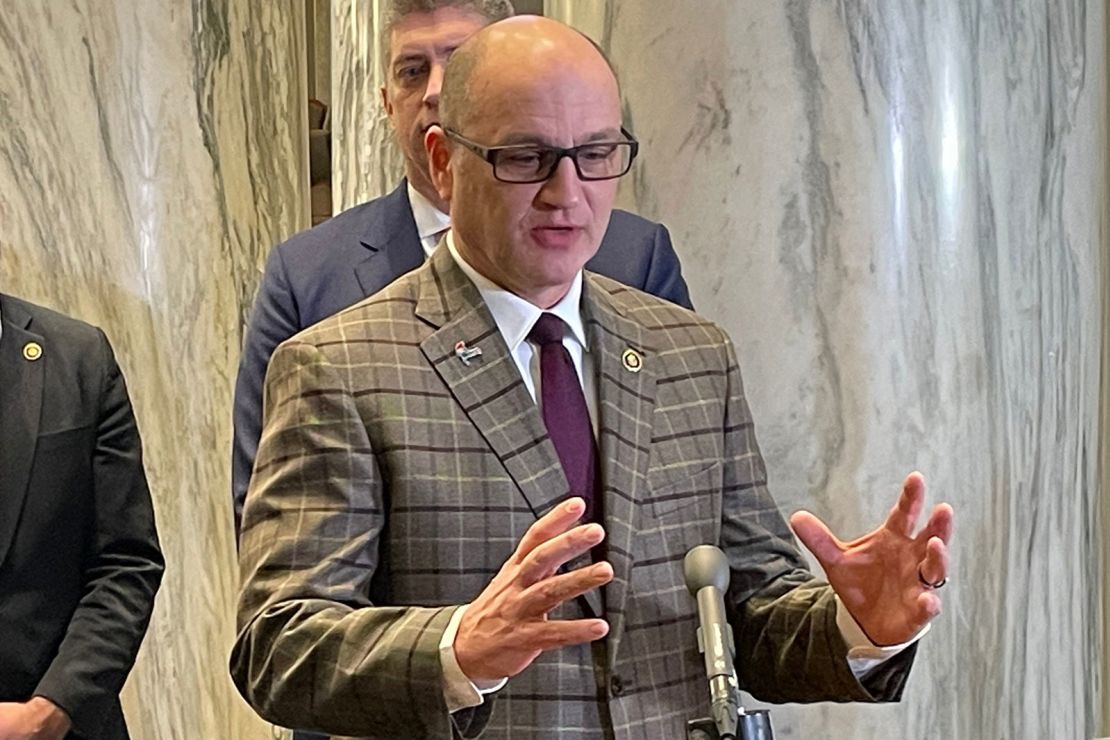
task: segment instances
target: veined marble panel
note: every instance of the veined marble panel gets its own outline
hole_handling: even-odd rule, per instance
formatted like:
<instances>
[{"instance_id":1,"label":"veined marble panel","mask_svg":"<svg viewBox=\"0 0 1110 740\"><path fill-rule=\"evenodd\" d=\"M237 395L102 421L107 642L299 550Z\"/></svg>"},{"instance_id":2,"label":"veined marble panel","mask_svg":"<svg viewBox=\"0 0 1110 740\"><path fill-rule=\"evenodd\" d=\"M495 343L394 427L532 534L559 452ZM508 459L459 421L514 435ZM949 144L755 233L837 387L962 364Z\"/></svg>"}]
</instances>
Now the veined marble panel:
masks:
<instances>
[{"instance_id":1,"label":"veined marble panel","mask_svg":"<svg viewBox=\"0 0 1110 740\"><path fill-rule=\"evenodd\" d=\"M669 224L699 310L720 322L736 340L774 491L783 509L812 508L847 538L880 522L906 472L919 467L929 479L932 501L950 500L957 511L953 583L944 590L946 611L926 638L901 705L781 707L773 711L780 739L799 738L1092 738L1099 728L1103 541L1099 523L1099 364L1104 332L1101 309L1106 183L1106 61L1104 4L1073 0L925 3L909 0L808 1L704 0L695 5L658 0L548 1L548 14L574 22L608 49L622 77L627 123L643 144L641 159L622 189L622 205Z\"/></svg>"},{"instance_id":2,"label":"veined marble panel","mask_svg":"<svg viewBox=\"0 0 1110 740\"><path fill-rule=\"evenodd\" d=\"M332 13L331 0L305 0L306 28L306 38L308 45L307 55L309 66L307 78L309 96L330 105L331 97L331 19Z\"/></svg>"},{"instance_id":3,"label":"veined marble panel","mask_svg":"<svg viewBox=\"0 0 1110 740\"><path fill-rule=\"evenodd\" d=\"M380 90L384 82L386 72L379 43L385 0L332 0L332 181L333 212L337 213L391 191L404 175L404 159L393 139L392 129L381 104Z\"/></svg>"},{"instance_id":4,"label":"veined marble panel","mask_svg":"<svg viewBox=\"0 0 1110 740\"><path fill-rule=\"evenodd\" d=\"M232 388L244 322L270 246L308 224L304 0L257 3L245 0L20 2L0 1L0 287L102 326L112 339L127 378L144 442L158 525L168 565L150 631L124 694L125 712L136 740L271 737L271 732L238 697L227 673L238 579L232 533L229 468Z\"/></svg>"}]
</instances>

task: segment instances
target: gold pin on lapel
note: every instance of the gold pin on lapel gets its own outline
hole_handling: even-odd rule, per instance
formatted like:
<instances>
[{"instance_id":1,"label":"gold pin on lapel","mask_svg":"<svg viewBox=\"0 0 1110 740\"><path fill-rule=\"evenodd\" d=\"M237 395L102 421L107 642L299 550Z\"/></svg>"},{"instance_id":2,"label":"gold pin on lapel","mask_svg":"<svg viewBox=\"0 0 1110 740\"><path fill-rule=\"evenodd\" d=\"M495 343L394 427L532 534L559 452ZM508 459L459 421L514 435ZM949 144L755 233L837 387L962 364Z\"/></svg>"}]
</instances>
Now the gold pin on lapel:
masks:
<instances>
[{"instance_id":1,"label":"gold pin on lapel","mask_svg":"<svg viewBox=\"0 0 1110 740\"><path fill-rule=\"evenodd\" d=\"M642 369L643 363L643 356L634 349L628 348L622 353L622 363L625 369L630 372L637 373Z\"/></svg>"},{"instance_id":2,"label":"gold pin on lapel","mask_svg":"<svg viewBox=\"0 0 1110 740\"><path fill-rule=\"evenodd\" d=\"M32 341L24 345L22 352L25 360L33 362L41 358L43 351L42 346L36 342Z\"/></svg>"}]
</instances>

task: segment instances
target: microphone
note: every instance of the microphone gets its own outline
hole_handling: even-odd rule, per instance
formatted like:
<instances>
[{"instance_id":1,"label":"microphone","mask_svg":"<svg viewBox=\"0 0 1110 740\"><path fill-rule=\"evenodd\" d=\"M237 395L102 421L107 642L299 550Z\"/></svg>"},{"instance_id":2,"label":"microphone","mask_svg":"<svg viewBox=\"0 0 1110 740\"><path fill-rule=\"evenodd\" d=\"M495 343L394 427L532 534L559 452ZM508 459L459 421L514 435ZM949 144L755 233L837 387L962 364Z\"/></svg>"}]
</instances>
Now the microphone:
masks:
<instances>
[{"instance_id":1,"label":"microphone","mask_svg":"<svg viewBox=\"0 0 1110 740\"><path fill-rule=\"evenodd\" d=\"M698 545L685 554L684 571L687 588L696 599L699 622L697 634L699 650L703 655L710 690L712 719L722 740L736 739L741 711L738 684L734 665L735 647L732 630L726 618L723 594L728 588L730 573L726 556L718 547L711 545Z\"/></svg>"}]
</instances>

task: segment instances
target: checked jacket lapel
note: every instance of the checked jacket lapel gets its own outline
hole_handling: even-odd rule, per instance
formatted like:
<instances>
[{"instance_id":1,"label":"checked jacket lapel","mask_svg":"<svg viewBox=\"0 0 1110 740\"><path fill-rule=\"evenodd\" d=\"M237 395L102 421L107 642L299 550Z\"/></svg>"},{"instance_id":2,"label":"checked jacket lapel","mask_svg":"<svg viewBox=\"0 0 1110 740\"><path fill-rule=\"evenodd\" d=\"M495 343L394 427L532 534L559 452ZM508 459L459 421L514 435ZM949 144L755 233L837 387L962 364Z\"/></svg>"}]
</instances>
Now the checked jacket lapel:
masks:
<instances>
[{"instance_id":1,"label":"checked jacket lapel","mask_svg":"<svg viewBox=\"0 0 1110 740\"><path fill-rule=\"evenodd\" d=\"M639 519L638 507L646 487L655 400L655 376L652 353L644 327L627 316L609 292L587 272L583 296L583 315L598 382L599 450L601 468L603 518L607 536L607 556L614 569L614 580L605 588L605 615L610 624L608 659L613 668L626 621L625 611L632 565L632 542Z\"/></svg>"},{"instance_id":2,"label":"checked jacket lapel","mask_svg":"<svg viewBox=\"0 0 1110 740\"><path fill-rule=\"evenodd\" d=\"M441 247L435 252L420 284L416 315L438 329L421 343L422 352L476 428L500 460L538 519L568 497L569 487L554 446L549 437L540 412L527 388L494 320L476 288L456 264L446 248ZM481 349L481 356L464 363L455 351L458 342L464 342L467 349ZM595 592L584 599L595 614L602 614L601 596Z\"/></svg>"}]
</instances>

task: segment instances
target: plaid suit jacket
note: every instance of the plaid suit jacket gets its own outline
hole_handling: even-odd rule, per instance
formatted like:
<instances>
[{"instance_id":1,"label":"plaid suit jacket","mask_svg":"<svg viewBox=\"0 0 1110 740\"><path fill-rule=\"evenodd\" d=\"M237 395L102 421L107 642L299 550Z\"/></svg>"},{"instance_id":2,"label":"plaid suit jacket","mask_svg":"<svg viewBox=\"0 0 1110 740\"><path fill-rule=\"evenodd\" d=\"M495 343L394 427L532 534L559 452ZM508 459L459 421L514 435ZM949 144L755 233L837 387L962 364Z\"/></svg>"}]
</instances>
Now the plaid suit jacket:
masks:
<instances>
[{"instance_id":1,"label":"plaid suit jacket","mask_svg":"<svg viewBox=\"0 0 1110 740\"><path fill-rule=\"evenodd\" d=\"M594 274L586 275L582 309L598 379L604 527L615 580L600 593L563 605L553 618L604 615L612 628L604 642L546 653L482 706L450 715L445 707L438 643L456 607L473 599L494 576L529 526L567 496L567 483L537 408L476 288L442 247L428 263L381 292L290 339L278 349L268 369L263 436L244 515L241 549L242 588L231 672L242 694L260 714L278 724L354 737L485 737L684 738L686 720L708 714L708 689L696 643L696 606L683 584L683 555L698 543L718 543L728 555L732 573L726 604L735 628L742 687L768 701L869 700L898 698L913 654L892 661L863 688L848 669L830 588L806 572L789 530L769 495L732 345L720 328L684 309ZM458 340L482 349L482 359L465 366L453 350ZM632 373L621 360L627 348L643 355L642 369Z\"/></svg>"}]
</instances>

